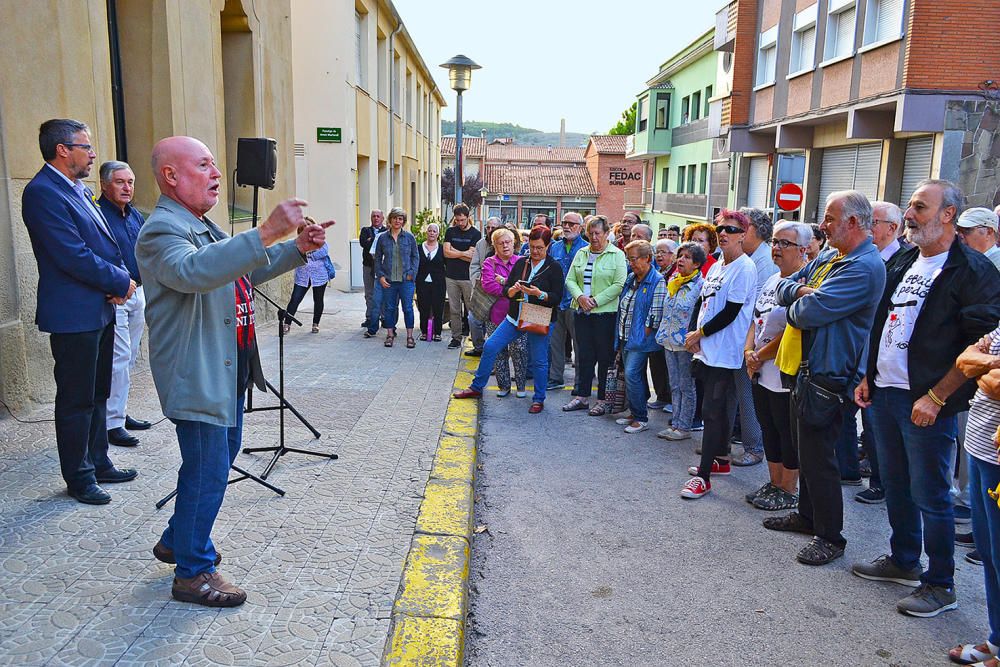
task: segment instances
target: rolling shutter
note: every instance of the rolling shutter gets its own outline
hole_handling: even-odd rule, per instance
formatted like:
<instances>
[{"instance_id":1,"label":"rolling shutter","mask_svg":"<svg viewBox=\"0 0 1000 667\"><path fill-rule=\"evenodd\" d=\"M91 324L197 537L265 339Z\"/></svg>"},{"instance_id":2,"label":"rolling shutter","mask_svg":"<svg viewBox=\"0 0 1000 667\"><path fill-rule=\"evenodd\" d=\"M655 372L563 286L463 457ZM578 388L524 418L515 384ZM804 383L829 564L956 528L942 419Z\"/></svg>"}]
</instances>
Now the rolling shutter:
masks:
<instances>
[{"instance_id":1,"label":"rolling shutter","mask_svg":"<svg viewBox=\"0 0 1000 667\"><path fill-rule=\"evenodd\" d=\"M831 193L843 190L858 190L872 200L876 198L880 171L882 146L880 142L851 146L825 149L823 153L817 209L817 221L822 221L824 216L826 200Z\"/></svg>"},{"instance_id":2,"label":"rolling shutter","mask_svg":"<svg viewBox=\"0 0 1000 667\"><path fill-rule=\"evenodd\" d=\"M901 208L905 209L908 202L920 181L930 177L934 144L934 136L929 136L908 139L906 144L901 183L901 190L899 204Z\"/></svg>"},{"instance_id":3,"label":"rolling shutter","mask_svg":"<svg viewBox=\"0 0 1000 667\"><path fill-rule=\"evenodd\" d=\"M875 29L875 37L874 42L879 42L899 37L901 33L902 27L903 0L879 0L878 5Z\"/></svg>"},{"instance_id":4,"label":"rolling shutter","mask_svg":"<svg viewBox=\"0 0 1000 667\"><path fill-rule=\"evenodd\" d=\"M747 206L756 208L765 209L771 208L768 201L768 157L755 157L750 159L749 173L747 195Z\"/></svg>"}]
</instances>

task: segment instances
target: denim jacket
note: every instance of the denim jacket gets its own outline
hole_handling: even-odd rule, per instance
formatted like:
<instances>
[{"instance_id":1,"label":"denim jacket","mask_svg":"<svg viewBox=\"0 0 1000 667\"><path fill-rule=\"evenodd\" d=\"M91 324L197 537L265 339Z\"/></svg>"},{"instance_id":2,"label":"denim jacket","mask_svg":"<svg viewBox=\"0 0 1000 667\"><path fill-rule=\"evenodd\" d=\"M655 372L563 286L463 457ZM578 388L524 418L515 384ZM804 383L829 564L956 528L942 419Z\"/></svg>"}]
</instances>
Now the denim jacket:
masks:
<instances>
[{"instance_id":1,"label":"denim jacket","mask_svg":"<svg viewBox=\"0 0 1000 667\"><path fill-rule=\"evenodd\" d=\"M663 313L659 329L655 335L656 341L668 351L685 351L684 343L692 313L693 308L700 294L704 280L699 271L695 278L680 287L673 297L666 295L663 305Z\"/></svg>"},{"instance_id":2,"label":"denim jacket","mask_svg":"<svg viewBox=\"0 0 1000 667\"><path fill-rule=\"evenodd\" d=\"M401 230L398 237L399 250L403 265L403 281L414 281L416 276L419 264L419 255L415 238L411 233L405 230ZM390 232L380 234L377 241L374 255L376 279L384 277L389 281L392 271L392 246L393 240Z\"/></svg>"},{"instance_id":3,"label":"denim jacket","mask_svg":"<svg viewBox=\"0 0 1000 667\"><path fill-rule=\"evenodd\" d=\"M651 267L640 284L632 304L633 313L624 349L629 351L642 352L651 352L660 348L655 339L655 331L659 324L659 312L655 317L651 318L651 311L655 311L654 296L658 284L664 279L656 269ZM635 273L631 273L627 278L620 299L620 303L635 284L636 280ZM647 335L645 330L651 323L651 319L656 320L652 323L654 332ZM618 320L625 316L619 307Z\"/></svg>"},{"instance_id":4,"label":"denim jacket","mask_svg":"<svg viewBox=\"0 0 1000 667\"><path fill-rule=\"evenodd\" d=\"M565 280L575 257L579 250L589 245L582 235L578 235L574 240L567 252L565 241L559 240L553 240L549 248L548 255L560 265ZM566 289L559 305L559 310L567 310L571 305L573 298L572 294Z\"/></svg>"}]
</instances>

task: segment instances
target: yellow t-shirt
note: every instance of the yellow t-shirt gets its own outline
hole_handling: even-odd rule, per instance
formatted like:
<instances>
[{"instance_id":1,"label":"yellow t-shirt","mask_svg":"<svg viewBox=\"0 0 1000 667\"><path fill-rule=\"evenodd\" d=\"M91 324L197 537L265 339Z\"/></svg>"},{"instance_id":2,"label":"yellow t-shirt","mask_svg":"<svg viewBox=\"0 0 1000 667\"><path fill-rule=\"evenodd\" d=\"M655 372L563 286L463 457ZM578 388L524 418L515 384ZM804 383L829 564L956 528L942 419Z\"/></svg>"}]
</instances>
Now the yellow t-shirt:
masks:
<instances>
[{"instance_id":1,"label":"yellow t-shirt","mask_svg":"<svg viewBox=\"0 0 1000 667\"><path fill-rule=\"evenodd\" d=\"M781 339L774 363L782 373L792 376L797 375L802 361L802 331L787 323L785 331ZM818 289L827 276L834 264L844 258L844 254L838 254L817 268L806 284L809 288Z\"/></svg>"}]
</instances>

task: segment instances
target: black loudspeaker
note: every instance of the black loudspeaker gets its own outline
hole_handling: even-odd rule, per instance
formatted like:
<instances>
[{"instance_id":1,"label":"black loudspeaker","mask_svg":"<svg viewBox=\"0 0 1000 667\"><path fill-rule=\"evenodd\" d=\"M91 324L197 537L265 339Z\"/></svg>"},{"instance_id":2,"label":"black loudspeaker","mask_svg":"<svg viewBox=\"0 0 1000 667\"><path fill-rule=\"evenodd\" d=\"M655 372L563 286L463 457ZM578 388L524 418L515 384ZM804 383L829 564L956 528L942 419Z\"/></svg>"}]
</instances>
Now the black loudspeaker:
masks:
<instances>
[{"instance_id":1,"label":"black loudspeaker","mask_svg":"<svg viewBox=\"0 0 1000 667\"><path fill-rule=\"evenodd\" d=\"M238 184L242 186L256 186L273 190L276 180L277 154L275 140L270 138L239 138L237 149L237 170L236 179Z\"/></svg>"}]
</instances>

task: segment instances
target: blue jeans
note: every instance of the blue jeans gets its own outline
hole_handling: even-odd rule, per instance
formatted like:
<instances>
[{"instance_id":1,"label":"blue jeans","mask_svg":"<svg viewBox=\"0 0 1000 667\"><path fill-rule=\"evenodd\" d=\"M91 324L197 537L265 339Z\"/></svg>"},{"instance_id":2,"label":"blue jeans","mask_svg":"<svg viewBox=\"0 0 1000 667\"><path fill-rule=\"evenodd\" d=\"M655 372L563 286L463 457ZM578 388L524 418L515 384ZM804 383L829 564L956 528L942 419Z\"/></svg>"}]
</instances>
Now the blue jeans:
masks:
<instances>
[{"instance_id":1,"label":"blue jeans","mask_svg":"<svg viewBox=\"0 0 1000 667\"><path fill-rule=\"evenodd\" d=\"M895 388L878 388L874 394L870 416L886 498L887 511L892 531L890 539L891 556L895 564L905 569L920 567L921 540L930 565L921 578L922 582L938 586L952 587L954 579L954 516L950 493L951 460L956 432L956 417L937 419L933 425L919 428L911 422L912 403L908 391Z\"/></svg>"},{"instance_id":2,"label":"blue jeans","mask_svg":"<svg viewBox=\"0 0 1000 667\"><path fill-rule=\"evenodd\" d=\"M837 457L841 479L846 480L857 480L861 478L860 463L858 456L857 429L857 422L856 417L858 408L850 404L844 413L842 430L836 444Z\"/></svg>"},{"instance_id":3,"label":"blue jeans","mask_svg":"<svg viewBox=\"0 0 1000 667\"><path fill-rule=\"evenodd\" d=\"M523 334L515 325L505 318L491 335L486 339L474 379L470 388L483 392L494 366L497 355L519 336ZM533 402L543 403L546 396L546 385L548 374L548 353L549 335L542 335L527 333L525 337L527 342L529 354L529 362L534 371L534 384Z\"/></svg>"},{"instance_id":4,"label":"blue jeans","mask_svg":"<svg viewBox=\"0 0 1000 667\"><path fill-rule=\"evenodd\" d=\"M222 504L227 487L230 468L240 450L243 420L244 397L240 395L237 406L237 424L233 427L224 427L198 421L174 420L181 452L182 462L178 475L177 490L173 514L161 538L162 545L174 551L176 561L175 577L190 578L202 573L214 571L216 551L210 536L213 526Z\"/></svg>"},{"instance_id":5,"label":"blue jeans","mask_svg":"<svg viewBox=\"0 0 1000 667\"><path fill-rule=\"evenodd\" d=\"M625 379L626 396L630 414L636 422L648 422L647 402L649 398L649 393L646 381L646 363L649 352L630 351L623 349L622 356Z\"/></svg>"},{"instance_id":6,"label":"blue jeans","mask_svg":"<svg viewBox=\"0 0 1000 667\"><path fill-rule=\"evenodd\" d=\"M384 326L385 316L385 303L387 300L387 290L383 288L379 279L375 278L372 297L371 311L373 314L368 319L368 330L369 334L374 334L378 331L380 326Z\"/></svg>"},{"instance_id":7,"label":"blue jeans","mask_svg":"<svg viewBox=\"0 0 1000 667\"><path fill-rule=\"evenodd\" d=\"M1000 644L1000 508L995 501L986 494L988 490L995 489L1000 482L1000 465L989 463L975 457L966 456L969 472L969 487L971 491L971 505L973 534L976 547L983 559L983 564L990 631L989 641L994 644Z\"/></svg>"},{"instance_id":8,"label":"blue jeans","mask_svg":"<svg viewBox=\"0 0 1000 667\"><path fill-rule=\"evenodd\" d=\"M384 319L383 326L387 329L395 329L398 319L400 301L402 306L405 328L411 330L414 326L414 319L413 302L415 290L415 282L406 280L399 282L391 282L388 288L383 289Z\"/></svg>"},{"instance_id":9,"label":"blue jeans","mask_svg":"<svg viewBox=\"0 0 1000 667\"><path fill-rule=\"evenodd\" d=\"M862 446L870 465L871 473L869 480L869 488L876 488L881 489L883 485L880 474L877 451L873 439L872 429L870 421L870 408L866 408L862 410L862 424L863 428L862 441Z\"/></svg>"},{"instance_id":10,"label":"blue jeans","mask_svg":"<svg viewBox=\"0 0 1000 667\"><path fill-rule=\"evenodd\" d=\"M673 408L672 427L682 431L691 431L696 405L696 389L695 382L690 373L693 355L689 352L665 350L665 355Z\"/></svg>"}]
</instances>

